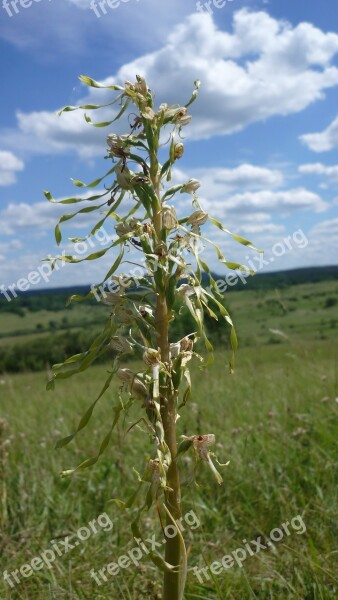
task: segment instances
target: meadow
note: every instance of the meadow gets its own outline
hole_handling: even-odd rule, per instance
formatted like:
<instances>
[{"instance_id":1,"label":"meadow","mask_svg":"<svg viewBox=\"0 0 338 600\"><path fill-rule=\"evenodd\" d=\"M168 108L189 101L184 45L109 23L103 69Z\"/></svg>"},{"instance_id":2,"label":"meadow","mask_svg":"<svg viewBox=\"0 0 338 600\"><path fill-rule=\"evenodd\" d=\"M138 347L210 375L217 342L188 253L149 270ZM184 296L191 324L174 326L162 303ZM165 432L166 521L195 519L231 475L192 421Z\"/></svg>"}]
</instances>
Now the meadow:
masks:
<instances>
[{"instance_id":1,"label":"meadow","mask_svg":"<svg viewBox=\"0 0 338 600\"><path fill-rule=\"evenodd\" d=\"M217 442L215 450L221 463L230 464L220 469L225 482L219 487L208 468L201 466L195 474L193 454L182 455L183 513L194 510L201 526L185 532L190 568L185 600L221 600L274 599L324 600L337 598L337 445L338 378L337 341L338 307L337 300L338 282L333 280L316 283L304 283L279 289L233 291L226 299L238 328L240 343L234 376L228 374L226 332L212 331L213 338L218 341L215 364L204 372L197 361L193 369L193 393L179 423L180 435L215 433ZM138 567L131 566L99 586L90 574L91 568L97 572L135 546L129 527L137 512L137 504L125 512L112 499L127 499L137 485L137 472L142 473L150 450L149 437L140 425L127 432L139 411L135 404L117 426L110 446L93 468L62 480L60 472L95 454L112 421L114 408L118 402L118 383L114 383L99 403L87 428L66 448L55 451L55 442L75 429L80 417L101 389L109 364L100 364L73 379L58 383L54 392L46 392L47 370L30 373L3 373L0 377L1 410L0 415L0 598L29 600L138 599L156 600L160 598L161 576L153 564L143 559ZM54 562L51 569L43 568L11 588L2 578L4 569L10 573L51 547L51 540L62 540L106 511L114 525L112 531L100 531ZM36 338L47 333L36 331L36 325L54 322L53 330L67 326L67 336L78 328L84 316L92 323L103 316L93 316L93 307L57 312L53 315L36 312L32 322L28 311L25 316L0 314L2 345L17 343L15 332ZM268 539L269 531L299 515L307 529L300 535L295 531L270 547L217 575L213 574L201 583L191 569L210 565L243 545L243 540ZM143 537L163 539L157 511L151 508L142 521ZM137 370L137 361L127 366Z\"/></svg>"}]
</instances>

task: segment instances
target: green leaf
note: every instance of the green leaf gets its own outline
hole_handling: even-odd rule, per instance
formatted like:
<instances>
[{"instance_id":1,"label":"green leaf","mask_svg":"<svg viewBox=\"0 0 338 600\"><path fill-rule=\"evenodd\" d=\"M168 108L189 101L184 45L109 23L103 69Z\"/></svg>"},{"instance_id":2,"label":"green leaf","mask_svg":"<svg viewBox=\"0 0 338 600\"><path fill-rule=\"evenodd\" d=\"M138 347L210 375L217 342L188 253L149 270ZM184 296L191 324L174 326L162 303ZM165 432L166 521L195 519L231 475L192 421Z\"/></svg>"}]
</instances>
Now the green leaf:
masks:
<instances>
[{"instance_id":1,"label":"green leaf","mask_svg":"<svg viewBox=\"0 0 338 600\"><path fill-rule=\"evenodd\" d=\"M179 444L177 452L177 456L180 454L187 452L193 445L193 441L191 440L184 440Z\"/></svg>"},{"instance_id":2,"label":"green leaf","mask_svg":"<svg viewBox=\"0 0 338 600\"><path fill-rule=\"evenodd\" d=\"M216 226L216 227L224 232L229 234L232 238L238 242L243 245L251 248L260 253L263 253L263 250L260 250L253 244L248 240L236 234L234 234L224 227L221 222L214 218L209 216L209 218L210 222Z\"/></svg>"},{"instance_id":3,"label":"green leaf","mask_svg":"<svg viewBox=\"0 0 338 600\"><path fill-rule=\"evenodd\" d=\"M91 78L91 77L83 75L79 75L79 80L86 85L91 86L89 87L108 89L116 91L124 91L123 87L117 85L105 86Z\"/></svg>"},{"instance_id":4,"label":"green leaf","mask_svg":"<svg viewBox=\"0 0 338 600\"><path fill-rule=\"evenodd\" d=\"M77 187L84 188L92 188L97 186L104 179L115 171L116 167L116 165L108 171L105 175L93 181L88 184L86 184L76 179L72 179L73 184Z\"/></svg>"},{"instance_id":5,"label":"green leaf","mask_svg":"<svg viewBox=\"0 0 338 600\"><path fill-rule=\"evenodd\" d=\"M109 431L106 435L101 444L99 451L96 456L89 458L82 462L79 466L72 470L61 473L61 476L66 476L71 475L78 471L86 469L96 464L101 456L109 446L114 429L119 420L120 415L124 406L120 405L114 408L115 415L113 423Z\"/></svg>"},{"instance_id":6,"label":"green leaf","mask_svg":"<svg viewBox=\"0 0 338 600\"><path fill-rule=\"evenodd\" d=\"M60 228L59 224L57 224L55 228L55 238L57 245L59 245L62 239L61 229Z\"/></svg>"},{"instance_id":7,"label":"green leaf","mask_svg":"<svg viewBox=\"0 0 338 600\"><path fill-rule=\"evenodd\" d=\"M172 197L179 191L182 189L183 185L184 184L181 184L173 186L166 191L162 198L162 202L163 201Z\"/></svg>"},{"instance_id":8,"label":"green leaf","mask_svg":"<svg viewBox=\"0 0 338 600\"><path fill-rule=\"evenodd\" d=\"M88 409L81 419L77 427L76 431L72 434L58 441L55 447L57 449L61 448L65 446L70 443L81 430L85 428L89 421L93 413L95 407L98 402L103 395L109 387L112 379L114 375L114 372L109 375L109 376L104 385L100 393L96 399Z\"/></svg>"},{"instance_id":9,"label":"green leaf","mask_svg":"<svg viewBox=\"0 0 338 600\"><path fill-rule=\"evenodd\" d=\"M124 94L120 94L120 95L111 102L110 102L106 104L99 105L93 104L88 104L76 106L66 106L56 112L58 116L62 116L60 115L65 112L69 112L81 109L82 110L95 110L107 107L115 104L123 95Z\"/></svg>"},{"instance_id":10,"label":"green leaf","mask_svg":"<svg viewBox=\"0 0 338 600\"><path fill-rule=\"evenodd\" d=\"M71 204L83 202L89 202L97 199L102 198L108 194L111 188L106 190L105 189L104 193L91 196L87 197L70 197L65 199L59 200L58 201L54 199L50 192L44 190L44 194L47 199L51 202L57 204Z\"/></svg>"},{"instance_id":11,"label":"green leaf","mask_svg":"<svg viewBox=\"0 0 338 600\"><path fill-rule=\"evenodd\" d=\"M186 108L190 106L196 99L198 95L198 93L200 86L201 83L200 80L196 80L194 83L195 87L195 90L194 90L190 99L186 105L185 103L185 106Z\"/></svg>"}]
</instances>

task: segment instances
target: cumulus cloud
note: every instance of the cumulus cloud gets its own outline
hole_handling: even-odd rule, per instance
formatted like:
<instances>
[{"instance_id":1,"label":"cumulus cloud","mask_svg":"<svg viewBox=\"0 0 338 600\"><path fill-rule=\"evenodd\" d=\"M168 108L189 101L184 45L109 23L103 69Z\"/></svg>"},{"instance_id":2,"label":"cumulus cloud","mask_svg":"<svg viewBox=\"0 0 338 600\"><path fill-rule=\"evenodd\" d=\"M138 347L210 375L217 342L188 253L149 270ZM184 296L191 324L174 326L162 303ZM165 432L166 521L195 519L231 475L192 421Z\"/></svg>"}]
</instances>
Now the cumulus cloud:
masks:
<instances>
[{"instance_id":1,"label":"cumulus cloud","mask_svg":"<svg viewBox=\"0 0 338 600\"><path fill-rule=\"evenodd\" d=\"M84 202L80 207L75 205L63 205L46 201L37 202L30 204L26 202L15 203L11 202L2 210L0 210L0 233L3 235L10 235L17 234L29 231L34 232L38 237L42 234L52 234L55 226L59 218L64 214L74 212L91 204ZM94 213L85 213L64 224L63 227L81 228L90 226L90 224L99 220L99 216ZM85 199L91 195L93 191L82 194L77 194L77 197ZM124 208L130 209L130 201L125 201ZM97 194L103 193L104 190L98 190ZM64 199L63 197L56 200Z\"/></svg>"},{"instance_id":2,"label":"cumulus cloud","mask_svg":"<svg viewBox=\"0 0 338 600\"><path fill-rule=\"evenodd\" d=\"M299 166L298 170L301 174L312 175L322 175L334 181L338 181L338 165L334 166L328 166L321 163L312 163Z\"/></svg>"},{"instance_id":3,"label":"cumulus cloud","mask_svg":"<svg viewBox=\"0 0 338 600\"><path fill-rule=\"evenodd\" d=\"M338 35L324 32L308 23L301 23L294 28L286 22L275 19L262 11L257 12L241 9L234 14L232 32L220 31L209 14L194 14L175 27L162 48L144 55L124 65L113 75L103 82L109 84L134 79L136 72L146 77L150 85L156 89L157 101L184 102L190 96L192 83L195 79L202 79L200 99L192 108L194 118L190 130L190 138L203 139L218 135L226 135L240 130L252 123L264 120L275 115L286 115L302 111L312 103L325 97L325 90L338 84L338 69L330 63L338 51ZM8 145L19 136L22 145L29 137L30 147L35 146L35 151L56 152L75 150L80 154L95 155L102 152L104 132L86 126L80 114L70 112L59 120L53 112L20 113L18 115L18 130L14 132L3 132ZM103 91L91 90L83 101L90 102L100 99L104 103L110 95Z\"/></svg>"},{"instance_id":4,"label":"cumulus cloud","mask_svg":"<svg viewBox=\"0 0 338 600\"><path fill-rule=\"evenodd\" d=\"M283 191L263 190L252 192L239 193L232 196L224 201L220 201L211 199L206 201L206 209L214 212L226 215L230 213L235 214L242 214L267 212L269 214L284 216L288 215L296 210L303 209L311 210L315 212L321 212L327 210L328 204L319 195L304 188L297 188Z\"/></svg>"},{"instance_id":5,"label":"cumulus cloud","mask_svg":"<svg viewBox=\"0 0 338 600\"><path fill-rule=\"evenodd\" d=\"M334 149L338 147L338 115L327 128L321 132L315 133L311 133L300 136L300 140L312 150L318 153L329 151Z\"/></svg>"},{"instance_id":6,"label":"cumulus cloud","mask_svg":"<svg viewBox=\"0 0 338 600\"><path fill-rule=\"evenodd\" d=\"M6 151L0 151L0 186L7 186L16 183L16 174L24 169L24 162L16 157L12 152Z\"/></svg>"},{"instance_id":7,"label":"cumulus cloud","mask_svg":"<svg viewBox=\"0 0 338 600\"><path fill-rule=\"evenodd\" d=\"M208 195L213 197L222 196L230 191L240 189L248 189L252 190L267 187L276 187L281 185L284 180L282 171L245 163L233 168L221 168L223 167L213 168L190 169L189 176L183 171L178 169L174 169L173 174L173 180L178 183L182 183L191 177L193 177L201 181L202 189L203 192L207 190Z\"/></svg>"},{"instance_id":8,"label":"cumulus cloud","mask_svg":"<svg viewBox=\"0 0 338 600\"><path fill-rule=\"evenodd\" d=\"M310 232L312 236L317 238L319 240L325 242L328 236L333 237L338 241L338 218L334 218L336 219L326 220L318 223L312 228Z\"/></svg>"}]
</instances>

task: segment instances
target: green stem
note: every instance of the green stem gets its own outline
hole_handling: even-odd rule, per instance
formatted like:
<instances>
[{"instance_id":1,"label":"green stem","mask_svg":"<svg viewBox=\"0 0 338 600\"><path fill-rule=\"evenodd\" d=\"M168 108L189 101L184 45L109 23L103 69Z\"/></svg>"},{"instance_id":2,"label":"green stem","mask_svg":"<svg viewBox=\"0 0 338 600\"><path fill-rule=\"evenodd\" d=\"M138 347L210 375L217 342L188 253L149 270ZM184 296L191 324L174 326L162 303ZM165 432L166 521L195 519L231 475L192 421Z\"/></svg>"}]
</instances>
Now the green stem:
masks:
<instances>
[{"instance_id":1,"label":"green stem","mask_svg":"<svg viewBox=\"0 0 338 600\"><path fill-rule=\"evenodd\" d=\"M172 391L170 378L168 377L166 384L161 390L161 409L165 440L171 455L171 462L167 475L167 484L170 489L166 494L166 504L175 521L181 517L181 493L179 472L176 459L177 451L176 418L176 398ZM180 600L180 576L179 569L181 562L181 543L180 538L177 534L174 538L166 538L165 561L176 567L175 573L165 573L163 585L163 600ZM169 366L170 358L169 329L170 315L168 309L165 295L157 289L157 299L155 317L158 347L161 351L161 360ZM153 218L156 238L159 242L162 226L159 168L156 149L151 156L151 166L150 170L152 182L158 199L158 205L154 207ZM172 519L167 514L166 523L172 525Z\"/></svg>"}]
</instances>

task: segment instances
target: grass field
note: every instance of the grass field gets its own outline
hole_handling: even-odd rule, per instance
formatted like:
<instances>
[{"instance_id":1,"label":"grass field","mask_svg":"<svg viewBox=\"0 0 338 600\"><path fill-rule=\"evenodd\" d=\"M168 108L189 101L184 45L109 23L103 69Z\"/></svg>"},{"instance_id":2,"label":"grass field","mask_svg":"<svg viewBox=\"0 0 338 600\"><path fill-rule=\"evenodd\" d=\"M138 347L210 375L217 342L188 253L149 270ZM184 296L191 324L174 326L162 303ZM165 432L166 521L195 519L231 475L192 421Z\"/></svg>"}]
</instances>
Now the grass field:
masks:
<instances>
[{"instance_id":1,"label":"grass field","mask_svg":"<svg viewBox=\"0 0 338 600\"><path fill-rule=\"evenodd\" d=\"M280 289L233 291L225 295L226 303L234 319L241 338L242 346L271 342L276 337L268 330L282 328L286 334L291 333L293 338L320 339L335 337L338 329L338 280L315 283L308 283ZM87 305L74 303L62 310L40 310L35 312L24 310L24 316L0 310L0 346L6 346L16 343L36 339L52 332L91 327L94 331L103 323L108 309L100 304Z\"/></svg>"},{"instance_id":2,"label":"grass field","mask_svg":"<svg viewBox=\"0 0 338 600\"><path fill-rule=\"evenodd\" d=\"M180 435L215 433L219 462L231 462L222 470L224 484L219 487L207 468L199 469L197 476L198 488L194 483L194 464L192 455L182 457L183 503L185 513L193 508L200 521L200 528L185 533L190 568L210 565L243 545L243 540L266 539L271 530L300 514L307 530L301 536L295 532L269 548L247 558L241 568L237 565L201 584L190 570L185 600L265 599L322 600L337 598L338 590L335 569L337 562L337 445L338 378L337 305L331 299L337 296L337 281L291 287L280 292L268 291L233 292L227 297L240 334L241 347L237 356L237 368L233 377L227 373L227 352L220 350L215 364L206 372L194 367L193 395L179 423ZM66 449L54 451L55 441L73 430L79 418L101 388L108 366L100 365L65 383L60 381L54 392L45 392L46 373L0 375L1 414L0 437L0 479L2 487L0 549L1 560L0 598L33 600L138 599L160 599L161 577L153 564L144 559L140 566L127 568L99 587L90 575L91 568L97 572L135 546L129 529L138 507L125 512L109 501L113 498L127 499L138 483L133 467L142 473L150 448L149 437L138 427L126 435L127 428L137 419L139 408L136 403L116 428L111 445L96 466L69 479L61 479L58 473L95 454L112 421L112 409L118 401L116 383L102 398L87 429ZM51 546L51 540L62 540L106 511L113 523L112 532L101 531L55 561L51 569L44 568L10 588L2 578L3 570L13 572ZM142 528L145 537L163 538L156 511L152 509L144 517Z\"/></svg>"}]
</instances>

